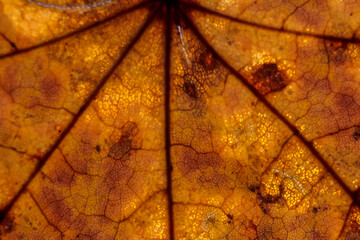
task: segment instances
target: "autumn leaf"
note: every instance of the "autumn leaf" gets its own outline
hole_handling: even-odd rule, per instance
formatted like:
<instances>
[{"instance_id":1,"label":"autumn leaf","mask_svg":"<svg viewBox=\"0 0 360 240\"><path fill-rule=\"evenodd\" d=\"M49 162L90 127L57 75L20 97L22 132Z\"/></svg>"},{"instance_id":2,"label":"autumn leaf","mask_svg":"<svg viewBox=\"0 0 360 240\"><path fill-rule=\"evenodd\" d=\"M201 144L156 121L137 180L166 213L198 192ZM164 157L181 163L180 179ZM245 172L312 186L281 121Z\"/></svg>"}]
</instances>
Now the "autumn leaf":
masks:
<instances>
[{"instance_id":1,"label":"autumn leaf","mask_svg":"<svg viewBox=\"0 0 360 240\"><path fill-rule=\"evenodd\" d=\"M355 1L188 1L44 0L0 0L0 221L0 239L360 239L360 170L359 166L360 138L360 71L359 40L360 4Z\"/></svg>"}]
</instances>

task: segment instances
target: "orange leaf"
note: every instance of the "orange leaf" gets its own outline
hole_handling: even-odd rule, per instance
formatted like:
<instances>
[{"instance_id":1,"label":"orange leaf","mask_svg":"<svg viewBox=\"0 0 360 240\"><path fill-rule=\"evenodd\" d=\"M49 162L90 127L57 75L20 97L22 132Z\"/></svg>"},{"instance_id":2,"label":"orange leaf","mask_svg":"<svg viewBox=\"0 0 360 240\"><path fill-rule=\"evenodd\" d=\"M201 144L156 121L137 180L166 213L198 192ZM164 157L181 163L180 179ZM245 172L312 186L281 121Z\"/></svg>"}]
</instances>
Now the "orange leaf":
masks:
<instances>
[{"instance_id":1,"label":"orange leaf","mask_svg":"<svg viewBox=\"0 0 360 240\"><path fill-rule=\"evenodd\" d=\"M360 239L360 174L359 170L360 134L360 71L359 40L360 4L355 2L321 1L199 1L37 0L0 0L0 186L0 239Z\"/></svg>"}]
</instances>

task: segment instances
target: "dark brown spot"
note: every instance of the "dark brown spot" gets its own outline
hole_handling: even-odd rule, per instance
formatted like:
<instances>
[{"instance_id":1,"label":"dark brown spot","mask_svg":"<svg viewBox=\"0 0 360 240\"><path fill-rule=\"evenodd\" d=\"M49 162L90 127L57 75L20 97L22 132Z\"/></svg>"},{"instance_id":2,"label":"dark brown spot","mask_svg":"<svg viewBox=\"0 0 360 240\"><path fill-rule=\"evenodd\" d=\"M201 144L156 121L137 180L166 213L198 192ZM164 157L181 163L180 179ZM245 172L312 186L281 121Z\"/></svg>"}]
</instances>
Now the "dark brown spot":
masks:
<instances>
[{"instance_id":1,"label":"dark brown spot","mask_svg":"<svg viewBox=\"0 0 360 240\"><path fill-rule=\"evenodd\" d=\"M4 233L9 233L13 231L14 229L14 224L12 219L7 217L6 217L2 223L3 227Z\"/></svg>"},{"instance_id":2,"label":"dark brown spot","mask_svg":"<svg viewBox=\"0 0 360 240\"><path fill-rule=\"evenodd\" d=\"M218 66L218 63L215 58L211 52L212 51L207 50L207 51L202 52L199 57L199 61L201 65L202 64L206 70L210 71L214 69Z\"/></svg>"},{"instance_id":3,"label":"dark brown spot","mask_svg":"<svg viewBox=\"0 0 360 240\"><path fill-rule=\"evenodd\" d=\"M254 192L260 189L260 186L256 185L252 185L248 186L248 189L253 192Z\"/></svg>"},{"instance_id":4,"label":"dark brown spot","mask_svg":"<svg viewBox=\"0 0 360 240\"><path fill-rule=\"evenodd\" d=\"M271 195L267 195L263 196L261 194L257 195L259 196L259 199L265 203L275 203L279 201L281 197L281 195L274 195L276 196Z\"/></svg>"},{"instance_id":5,"label":"dark brown spot","mask_svg":"<svg viewBox=\"0 0 360 240\"><path fill-rule=\"evenodd\" d=\"M312 211L313 213L317 213L318 212L318 208L314 207L313 207Z\"/></svg>"},{"instance_id":6,"label":"dark brown spot","mask_svg":"<svg viewBox=\"0 0 360 240\"><path fill-rule=\"evenodd\" d=\"M120 141L112 145L112 147L110 148L108 156L117 160L121 160L124 156L128 154L131 149L131 145L132 141L128 138L124 136L122 137L121 137ZM125 158L124 159L125 161Z\"/></svg>"},{"instance_id":7,"label":"dark brown spot","mask_svg":"<svg viewBox=\"0 0 360 240\"><path fill-rule=\"evenodd\" d=\"M137 134L138 130L136 123L129 121L127 121L122 130L122 135L127 137L134 136Z\"/></svg>"},{"instance_id":8,"label":"dark brown spot","mask_svg":"<svg viewBox=\"0 0 360 240\"><path fill-rule=\"evenodd\" d=\"M227 216L231 221L233 219L233 215L229 214L227 214Z\"/></svg>"},{"instance_id":9,"label":"dark brown spot","mask_svg":"<svg viewBox=\"0 0 360 240\"><path fill-rule=\"evenodd\" d=\"M360 125L356 126L354 130L353 135L352 135L355 141L357 141L360 137L360 126L358 126Z\"/></svg>"},{"instance_id":10,"label":"dark brown spot","mask_svg":"<svg viewBox=\"0 0 360 240\"><path fill-rule=\"evenodd\" d=\"M346 59L346 52L348 48L348 43L340 41L328 41L326 45L328 54L331 61L332 61L339 64L344 63Z\"/></svg>"},{"instance_id":11,"label":"dark brown spot","mask_svg":"<svg viewBox=\"0 0 360 240\"><path fill-rule=\"evenodd\" d=\"M98 145L97 144L95 148L97 152L100 152L100 146Z\"/></svg>"},{"instance_id":12,"label":"dark brown spot","mask_svg":"<svg viewBox=\"0 0 360 240\"><path fill-rule=\"evenodd\" d=\"M261 94L265 95L272 92L281 90L283 89L287 86L288 82L284 80L283 75L278 69L276 64L272 63L268 64L265 64L260 67L250 78L251 83Z\"/></svg>"},{"instance_id":13,"label":"dark brown spot","mask_svg":"<svg viewBox=\"0 0 360 240\"><path fill-rule=\"evenodd\" d=\"M198 99L198 96L195 84L192 83L188 81L185 81L183 87L185 93L192 98L196 99L197 97Z\"/></svg>"}]
</instances>

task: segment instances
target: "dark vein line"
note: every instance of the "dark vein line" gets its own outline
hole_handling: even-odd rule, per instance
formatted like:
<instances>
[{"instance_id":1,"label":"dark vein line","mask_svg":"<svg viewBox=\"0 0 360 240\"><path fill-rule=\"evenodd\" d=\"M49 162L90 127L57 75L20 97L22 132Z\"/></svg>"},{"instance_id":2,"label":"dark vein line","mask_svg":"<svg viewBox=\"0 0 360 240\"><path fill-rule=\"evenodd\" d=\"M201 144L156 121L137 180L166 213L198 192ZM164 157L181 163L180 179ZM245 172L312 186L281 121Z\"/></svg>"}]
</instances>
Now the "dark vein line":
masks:
<instances>
[{"instance_id":1,"label":"dark vein line","mask_svg":"<svg viewBox=\"0 0 360 240\"><path fill-rule=\"evenodd\" d=\"M120 11L109 17L97 22L91 24L66 34L41 43L33 46L15 51L2 55L0 55L0 60L4 58L10 57L24 53L43 47L47 45L52 44L81 33L106 23L114 19L131 12L143 8L151 3L151 1L146 1L141 3L127 9Z\"/></svg>"},{"instance_id":2,"label":"dark vein line","mask_svg":"<svg viewBox=\"0 0 360 240\"><path fill-rule=\"evenodd\" d=\"M304 36L327 40L330 41L340 41L348 43L360 43L360 39L355 37L349 38L345 38L327 35L317 34L316 33L304 32L294 30L286 29L283 27L279 28L270 26L264 24L256 23L230 16L224 14L196 4L192 3L188 3L180 1L180 5L182 5L186 8L189 8L197 10L206 13L210 14L236 22L242 24L266 30L275 31L281 33L293 34L299 36Z\"/></svg>"},{"instance_id":3,"label":"dark vein line","mask_svg":"<svg viewBox=\"0 0 360 240\"><path fill-rule=\"evenodd\" d=\"M199 39L211 52L224 66L226 68L247 88L281 121L291 130L294 134L308 149L312 153L314 157L318 159L323 166L328 172L338 183L343 189L352 199L354 203L358 206L360 206L360 199L357 198L357 193L353 191L346 185L342 179L332 168L315 148L313 144L306 139L293 124L276 109L263 95L258 92L254 86L250 84L244 76L243 76L235 69L223 58L219 55L216 51L208 42L189 18L180 8L181 7L176 6L176 9L185 20L188 25Z\"/></svg>"},{"instance_id":4,"label":"dark vein line","mask_svg":"<svg viewBox=\"0 0 360 240\"><path fill-rule=\"evenodd\" d=\"M353 206L353 202L349 207L343 224L340 232L337 238L338 239L340 239L341 235L345 232L346 226L351 213Z\"/></svg>"},{"instance_id":5,"label":"dark vein line","mask_svg":"<svg viewBox=\"0 0 360 240\"><path fill-rule=\"evenodd\" d=\"M60 233L61 237L62 239L64 235L63 233L56 225L52 224L50 220L49 220L47 216L44 212L42 208L41 208L39 204L30 191L28 192L30 196L41 213L44 217L46 221L50 226L54 228Z\"/></svg>"},{"instance_id":6,"label":"dark vein line","mask_svg":"<svg viewBox=\"0 0 360 240\"><path fill-rule=\"evenodd\" d=\"M17 47L14 42L11 41L5 34L1 33L0 32L0 36L4 38L11 46L13 49L17 50Z\"/></svg>"},{"instance_id":7,"label":"dark vein line","mask_svg":"<svg viewBox=\"0 0 360 240\"><path fill-rule=\"evenodd\" d=\"M52 146L50 149L38 163L33 171L27 180L13 198L10 202L0 213L0 224L4 220L6 215L17 201L20 196L24 193L28 186L37 175L43 167L49 158L62 142L66 136L70 133L71 130L81 117L85 111L90 105L94 99L107 82L110 77L127 55L143 34L147 28L151 23L162 6L161 4L148 18L146 21L136 34L136 35L127 46L123 47L125 48L124 53L120 54L110 69L106 73L99 84L86 100L82 107L79 110L79 111L63 132Z\"/></svg>"},{"instance_id":8,"label":"dark vein line","mask_svg":"<svg viewBox=\"0 0 360 240\"><path fill-rule=\"evenodd\" d=\"M165 101L164 107L165 113L165 138L166 160L167 189L168 212L169 230L169 239L172 240L174 239L174 228L173 209L172 186L172 174L171 151L171 146L170 123L170 112L171 114L170 103L171 99L170 98L171 84L170 69L171 33L171 28L172 24L171 15L172 7L170 2L166 6L166 15L165 24L166 28L165 59L165 97L164 101Z\"/></svg>"}]
</instances>

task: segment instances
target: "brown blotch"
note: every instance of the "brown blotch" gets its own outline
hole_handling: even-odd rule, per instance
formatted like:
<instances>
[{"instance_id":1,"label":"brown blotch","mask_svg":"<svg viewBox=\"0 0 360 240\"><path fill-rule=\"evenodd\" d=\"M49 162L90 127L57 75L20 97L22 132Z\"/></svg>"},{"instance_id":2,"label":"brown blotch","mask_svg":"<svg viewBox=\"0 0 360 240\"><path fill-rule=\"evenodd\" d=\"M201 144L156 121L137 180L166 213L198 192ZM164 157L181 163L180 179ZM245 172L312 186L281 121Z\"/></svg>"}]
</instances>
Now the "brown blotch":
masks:
<instances>
[{"instance_id":1,"label":"brown blotch","mask_svg":"<svg viewBox=\"0 0 360 240\"><path fill-rule=\"evenodd\" d=\"M129 121L127 122L126 123L122 129L122 135L127 137L134 136L137 134L138 130L136 123Z\"/></svg>"},{"instance_id":2,"label":"brown blotch","mask_svg":"<svg viewBox=\"0 0 360 240\"><path fill-rule=\"evenodd\" d=\"M274 203L278 202L281 198L281 195L274 195L276 196L268 195L263 196L260 194L258 194L260 200L265 203Z\"/></svg>"},{"instance_id":3,"label":"brown blotch","mask_svg":"<svg viewBox=\"0 0 360 240\"><path fill-rule=\"evenodd\" d=\"M277 65L273 63L266 63L268 64L263 64L255 73L251 75L250 79L250 83L263 95L265 95L272 92L277 91L284 89L287 85L288 81L284 80L284 78L282 72L278 70Z\"/></svg>"},{"instance_id":4,"label":"brown blotch","mask_svg":"<svg viewBox=\"0 0 360 240\"><path fill-rule=\"evenodd\" d=\"M348 43L339 41L328 41L327 43L326 41L326 46L327 50L330 60L336 63L341 64L345 62L346 60L346 52L348 48Z\"/></svg>"},{"instance_id":5,"label":"brown blotch","mask_svg":"<svg viewBox=\"0 0 360 240\"><path fill-rule=\"evenodd\" d=\"M188 81L185 81L183 87L184 92L189 96L192 98L197 99L198 97L198 96L195 84L192 83Z\"/></svg>"},{"instance_id":6,"label":"brown blotch","mask_svg":"<svg viewBox=\"0 0 360 240\"><path fill-rule=\"evenodd\" d=\"M108 156L116 160L118 160L127 161L129 158L131 149L136 149L137 142L134 139L138 132L138 129L136 123L129 121L124 124L121 130L121 136L119 140L117 136L113 141L113 143L111 146L109 150ZM100 146L99 149L100 151Z\"/></svg>"},{"instance_id":7,"label":"brown blotch","mask_svg":"<svg viewBox=\"0 0 360 240\"><path fill-rule=\"evenodd\" d=\"M359 125L357 126L356 126L354 130L353 135L352 135L355 141L357 141L360 137L360 125Z\"/></svg>"},{"instance_id":8,"label":"brown blotch","mask_svg":"<svg viewBox=\"0 0 360 240\"><path fill-rule=\"evenodd\" d=\"M207 49L206 51L200 53L198 61L206 70L210 71L216 68L219 64L217 60L215 58L211 51Z\"/></svg>"},{"instance_id":9,"label":"brown blotch","mask_svg":"<svg viewBox=\"0 0 360 240\"><path fill-rule=\"evenodd\" d=\"M127 156L131 149L131 145L132 141L127 137L126 136L122 136L119 142L116 143L111 146L108 156L117 160L122 160L120 159L126 160L128 159L124 156Z\"/></svg>"},{"instance_id":10,"label":"brown blotch","mask_svg":"<svg viewBox=\"0 0 360 240\"><path fill-rule=\"evenodd\" d=\"M2 223L1 225L3 226L2 230L4 230L0 232L0 236L3 233L7 234L8 233L12 232L14 229L14 223L12 219L8 217L5 217L5 218Z\"/></svg>"},{"instance_id":11,"label":"brown blotch","mask_svg":"<svg viewBox=\"0 0 360 240\"><path fill-rule=\"evenodd\" d=\"M185 175L190 172L201 170L208 168L218 169L223 163L223 161L219 154L215 153L210 153L200 154L190 148L184 148L181 153L183 161L178 163L178 165L180 169L183 173Z\"/></svg>"},{"instance_id":12,"label":"brown blotch","mask_svg":"<svg viewBox=\"0 0 360 240\"><path fill-rule=\"evenodd\" d=\"M39 99L40 103L43 104L56 104L59 100L61 97L63 89L62 87L59 79L57 79L55 75L51 73L49 73L49 74L45 76L40 80L39 79L39 84L38 88L42 95L41 99Z\"/></svg>"}]
</instances>

